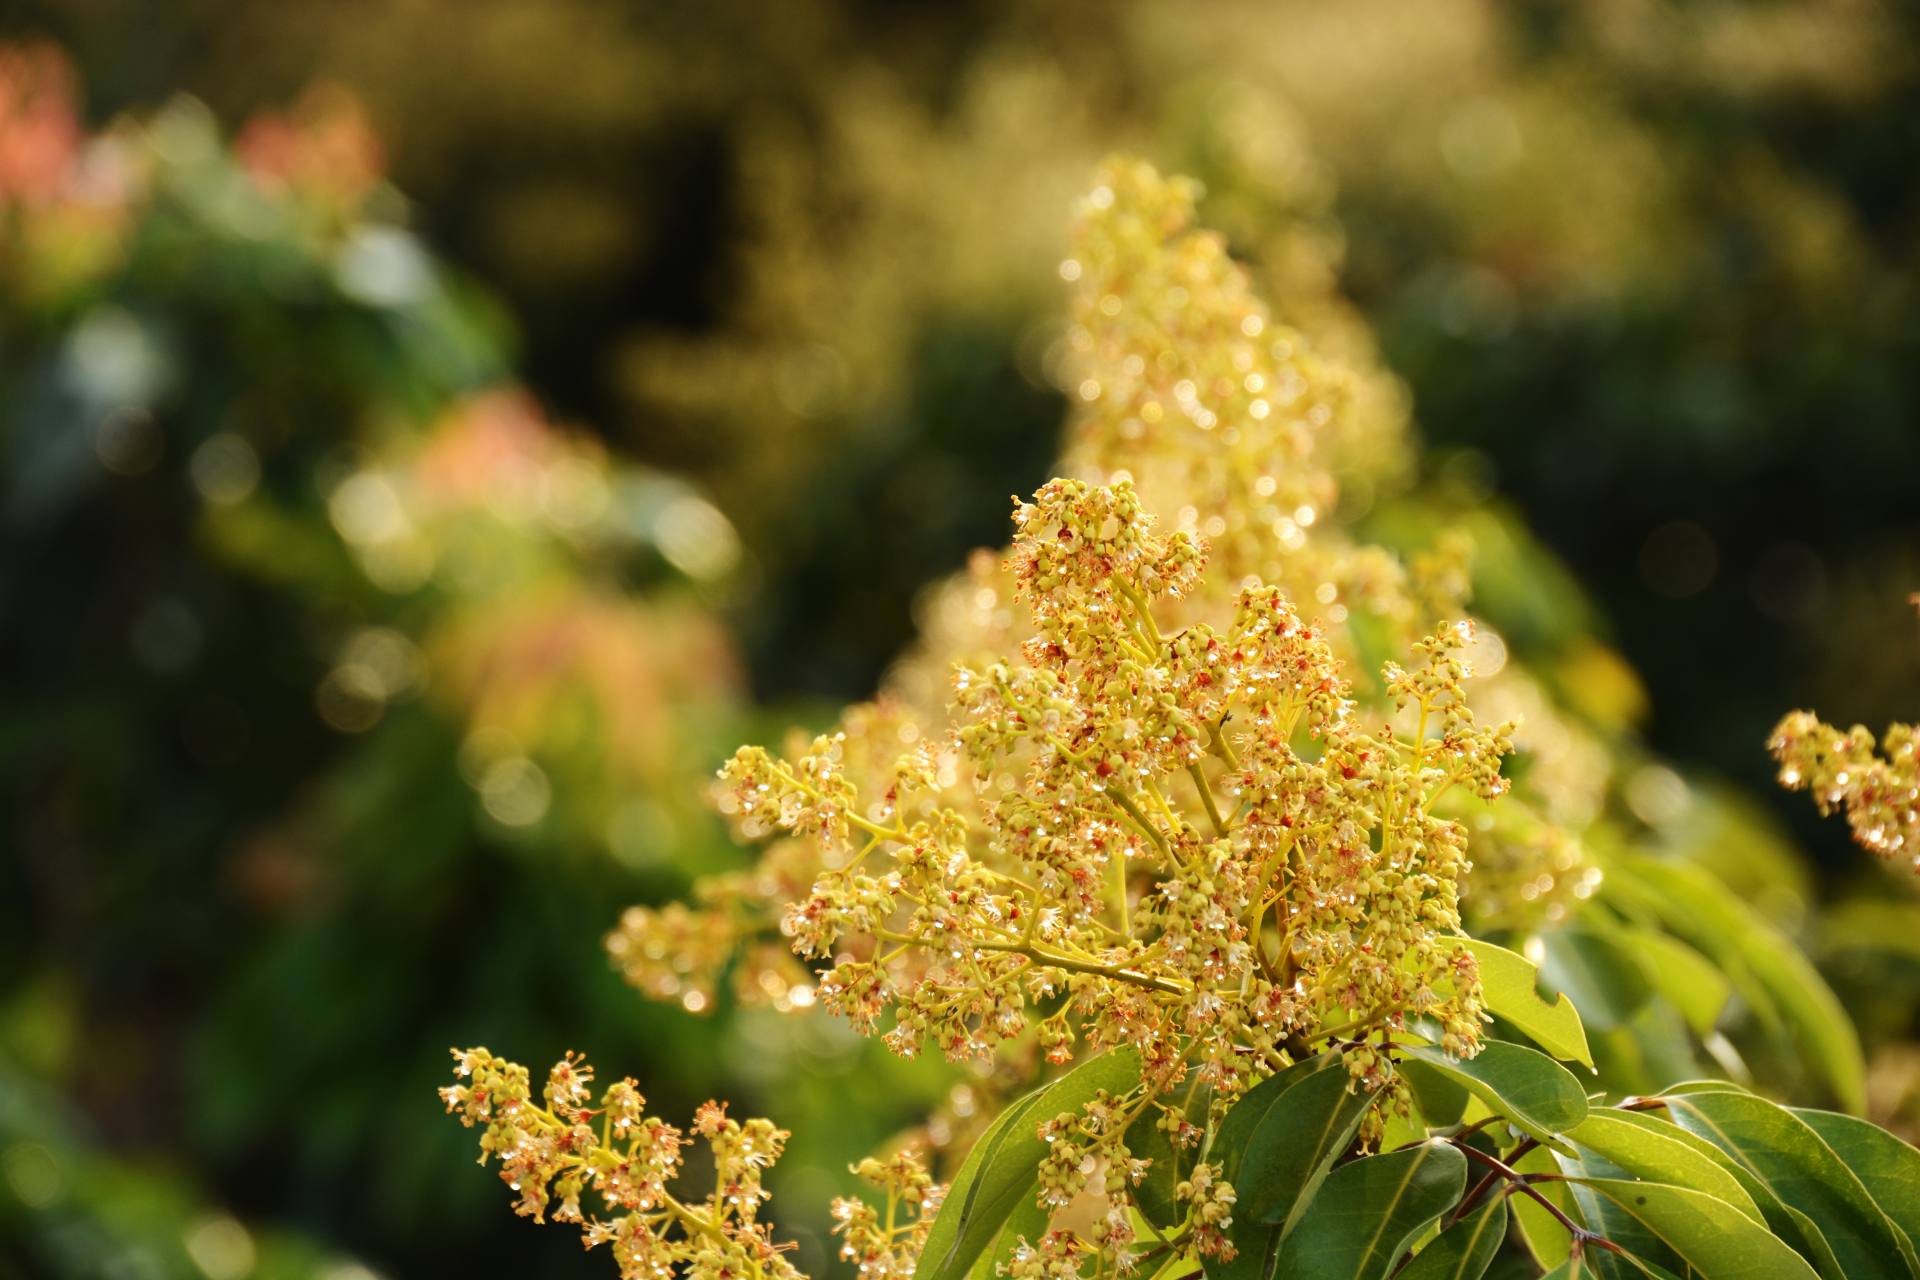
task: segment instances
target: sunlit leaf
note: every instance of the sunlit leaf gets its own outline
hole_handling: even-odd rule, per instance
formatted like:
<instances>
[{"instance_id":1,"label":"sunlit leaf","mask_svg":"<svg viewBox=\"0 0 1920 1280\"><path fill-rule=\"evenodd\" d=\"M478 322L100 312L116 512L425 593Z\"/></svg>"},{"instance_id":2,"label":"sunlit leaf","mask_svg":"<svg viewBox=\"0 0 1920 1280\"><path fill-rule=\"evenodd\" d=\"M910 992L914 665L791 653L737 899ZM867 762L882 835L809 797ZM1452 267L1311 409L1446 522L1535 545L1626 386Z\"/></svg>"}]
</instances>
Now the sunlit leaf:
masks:
<instances>
[{"instance_id":1,"label":"sunlit leaf","mask_svg":"<svg viewBox=\"0 0 1920 1280\"><path fill-rule=\"evenodd\" d=\"M1588 1110L1586 1094L1579 1082L1567 1069L1538 1051L1499 1041L1487 1041L1475 1058L1454 1060L1436 1046L1412 1046L1401 1068L1415 1076L1422 1071L1433 1071L1458 1083L1518 1128L1553 1149L1571 1153L1558 1134L1584 1121Z\"/></svg>"},{"instance_id":2,"label":"sunlit leaf","mask_svg":"<svg viewBox=\"0 0 1920 1280\"><path fill-rule=\"evenodd\" d=\"M1580 1124L1564 1135L1584 1154L1590 1150L1635 1177L1699 1190L1734 1205L1758 1223L1764 1224L1764 1216L1741 1184L1718 1160L1709 1157L1690 1144L1694 1137L1674 1124L1654 1117L1598 1107Z\"/></svg>"},{"instance_id":3,"label":"sunlit leaf","mask_svg":"<svg viewBox=\"0 0 1920 1280\"><path fill-rule=\"evenodd\" d=\"M1573 1003L1562 993L1550 1004L1539 992L1539 971L1525 956L1480 940L1463 940L1463 945L1477 958L1486 1007L1554 1056L1592 1067L1593 1062L1580 1016Z\"/></svg>"},{"instance_id":4,"label":"sunlit leaf","mask_svg":"<svg viewBox=\"0 0 1920 1280\"><path fill-rule=\"evenodd\" d=\"M1674 1251L1701 1280L1819 1280L1816 1271L1790 1247L1740 1209L1701 1191L1649 1182L1612 1179L1582 1179L1582 1184L1600 1193L1644 1225Z\"/></svg>"},{"instance_id":5,"label":"sunlit leaf","mask_svg":"<svg viewBox=\"0 0 1920 1280\"><path fill-rule=\"evenodd\" d=\"M1920 1258L1916 1258L1913 1235L1920 1230L1920 1151L1882 1128L1858 1118L1820 1110L1793 1109L1793 1113L1814 1130L1841 1158L1862 1183L1902 1239L1910 1268L1920 1275Z\"/></svg>"},{"instance_id":6,"label":"sunlit leaf","mask_svg":"<svg viewBox=\"0 0 1920 1280\"><path fill-rule=\"evenodd\" d=\"M1542 1269L1550 1271L1568 1260L1570 1237L1563 1225L1531 1197L1516 1195L1509 1198L1513 1222L1527 1251ZM1520 1173L1558 1175L1560 1171L1554 1155L1543 1148L1534 1148L1512 1162L1512 1167ZM1537 1182L1533 1190L1562 1211L1570 1213L1575 1209L1565 1183L1556 1180Z\"/></svg>"},{"instance_id":7,"label":"sunlit leaf","mask_svg":"<svg viewBox=\"0 0 1920 1280\"><path fill-rule=\"evenodd\" d=\"M1785 1208L1805 1216L1820 1231L1848 1280L1910 1277L1898 1233L1852 1170L1807 1122L1775 1104L1748 1093L1730 1092L1692 1092L1666 1098L1671 1121L1716 1145L1766 1186Z\"/></svg>"}]
</instances>

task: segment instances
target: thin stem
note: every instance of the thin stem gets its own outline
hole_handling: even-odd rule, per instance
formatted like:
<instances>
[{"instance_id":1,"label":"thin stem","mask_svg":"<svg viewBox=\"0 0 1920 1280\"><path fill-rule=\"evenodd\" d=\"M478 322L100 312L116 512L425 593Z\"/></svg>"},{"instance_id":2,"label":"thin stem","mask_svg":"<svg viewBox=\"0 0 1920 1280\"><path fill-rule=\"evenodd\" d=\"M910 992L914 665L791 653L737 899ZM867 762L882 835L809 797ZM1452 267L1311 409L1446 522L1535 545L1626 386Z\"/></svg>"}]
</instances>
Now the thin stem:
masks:
<instances>
[{"instance_id":1,"label":"thin stem","mask_svg":"<svg viewBox=\"0 0 1920 1280\"><path fill-rule=\"evenodd\" d=\"M1315 1039L1331 1039L1357 1031L1370 1028L1379 1023L1386 1014L1386 1009L1376 1009L1363 1018L1315 1032Z\"/></svg>"},{"instance_id":2,"label":"thin stem","mask_svg":"<svg viewBox=\"0 0 1920 1280\"><path fill-rule=\"evenodd\" d=\"M975 939L955 943L966 950L998 952L1024 956L1038 964L1066 971L1104 977L1168 994L1187 995L1188 987L1172 980L1152 976L1127 967L1058 954L1024 941L1001 942ZM883 929L874 931L875 936L885 941L907 943L932 949L949 945L948 941L898 933Z\"/></svg>"},{"instance_id":3,"label":"thin stem","mask_svg":"<svg viewBox=\"0 0 1920 1280\"><path fill-rule=\"evenodd\" d=\"M1158 848L1162 856L1172 861L1172 853L1167 839L1146 817L1130 797L1118 788L1110 788L1105 793Z\"/></svg>"},{"instance_id":4,"label":"thin stem","mask_svg":"<svg viewBox=\"0 0 1920 1280\"><path fill-rule=\"evenodd\" d=\"M1468 1157L1490 1168L1494 1175L1507 1181L1512 1189L1528 1196L1544 1208L1570 1235L1577 1243L1591 1244L1622 1256L1628 1251L1609 1239L1593 1232L1574 1221L1558 1206L1531 1184L1533 1177L1557 1181L1562 1180L1556 1175L1528 1175L1520 1173L1496 1157L1464 1143L1454 1142L1455 1147Z\"/></svg>"},{"instance_id":5,"label":"thin stem","mask_svg":"<svg viewBox=\"0 0 1920 1280\"><path fill-rule=\"evenodd\" d=\"M908 833L900 826L886 827L874 823L846 807L841 807L841 816L849 825L869 834L876 840L890 839L906 843L910 838ZM790 785L817 800L827 799L822 792L808 783L803 781L780 763L771 761L771 769L774 774Z\"/></svg>"},{"instance_id":6,"label":"thin stem","mask_svg":"<svg viewBox=\"0 0 1920 1280\"><path fill-rule=\"evenodd\" d=\"M1132 607L1150 649L1157 655L1165 645L1152 615L1151 610L1145 598L1123 581L1114 578L1113 586Z\"/></svg>"},{"instance_id":7,"label":"thin stem","mask_svg":"<svg viewBox=\"0 0 1920 1280\"><path fill-rule=\"evenodd\" d=\"M1225 726L1232 713L1222 714L1221 719L1211 727L1212 748L1230 768L1237 772L1241 767L1238 759L1224 730Z\"/></svg>"},{"instance_id":8,"label":"thin stem","mask_svg":"<svg viewBox=\"0 0 1920 1280\"><path fill-rule=\"evenodd\" d=\"M1198 790L1202 804L1217 835L1224 838L1228 831L1219 811L1209 785L1202 770L1197 763L1188 763L1187 770Z\"/></svg>"}]
</instances>

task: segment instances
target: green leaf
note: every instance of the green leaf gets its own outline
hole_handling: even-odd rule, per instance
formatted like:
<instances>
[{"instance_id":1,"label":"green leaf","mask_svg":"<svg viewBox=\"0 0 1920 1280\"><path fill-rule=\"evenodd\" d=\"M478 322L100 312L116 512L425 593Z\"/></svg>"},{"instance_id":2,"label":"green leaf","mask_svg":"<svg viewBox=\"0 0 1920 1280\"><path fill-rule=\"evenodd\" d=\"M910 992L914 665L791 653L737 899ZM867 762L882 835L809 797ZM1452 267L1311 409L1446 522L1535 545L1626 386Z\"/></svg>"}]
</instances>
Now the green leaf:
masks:
<instances>
[{"instance_id":1,"label":"green leaf","mask_svg":"<svg viewBox=\"0 0 1920 1280\"><path fill-rule=\"evenodd\" d=\"M1864 1108L1864 1057L1855 1029L1836 996L1793 943L1700 866L1640 856L1622 857L1603 883L1610 899L1637 913L1654 917L1716 961L1759 1016L1780 1022L1845 1109L1855 1112Z\"/></svg>"},{"instance_id":2,"label":"green leaf","mask_svg":"<svg viewBox=\"0 0 1920 1280\"><path fill-rule=\"evenodd\" d=\"M1859 1179L1808 1123L1785 1109L1754 1095L1729 1091L1689 1093L1665 1098L1672 1122L1717 1145L1765 1186L1797 1218L1801 1214L1818 1229L1848 1280L1898 1279L1911 1277L1896 1230Z\"/></svg>"},{"instance_id":3,"label":"green leaf","mask_svg":"<svg viewBox=\"0 0 1920 1280\"><path fill-rule=\"evenodd\" d=\"M1508 1223L1507 1200L1495 1195L1461 1221L1445 1230L1423 1248L1400 1274L1400 1280L1479 1280L1491 1263L1506 1235Z\"/></svg>"},{"instance_id":4,"label":"green leaf","mask_svg":"<svg viewBox=\"0 0 1920 1280\"><path fill-rule=\"evenodd\" d=\"M1280 1277L1313 1277L1317 1280L1383 1280L1420 1235L1459 1200L1465 1189L1466 1157L1448 1143L1432 1142L1399 1151L1355 1160L1335 1169L1313 1198L1310 1210L1282 1245L1274 1274Z\"/></svg>"},{"instance_id":5,"label":"green leaf","mask_svg":"<svg viewBox=\"0 0 1920 1280\"><path fill-rule=\"evenodd\" d=\"M1048 1230L1051 1220L1051 1211L1040 1204L1036 1195L1028 1194L1019 1197L1010 1214L968 1272L969 1280L998 1280L1001 1267L1010 1262L1022 1239L1035 1244Z\"/></svg>"},{"instance_id":6,"label":"green leaf","mask_svg":"<svg viewBox=\"0 0 1920 1280\"><path fill-rule=\"evenodd\" d=\"M976 1142L966 1158L930 1228L919 1271L925 1280L961 1280L995 1241L1024 1196L1032 1200L1039 1166L1048 1148L1036 1132L1038 1124L1063 1111L1076 1110L1102 1090L1117 1095L1132 1089L1139 1081L1141 1066L1137 1053L1126 1048L1094 1057L1054 1082L1028 1094L1008 1107Z\"/></svg>"},{"instance_id":7,"label":"green leaf","mask_svg":"<svg viewBox=\"0 0 1920 1280\"><path fill-rule=\"evenodd\" d=\"M1431 1127L1448 1127L1461 1122L1471 1096L1465 1089L1451 1079L1438 1073L1422 1071L1405 1076L1422 1119Z\"/></svg>"},{"instance_id":8,"label":"green leaf","mask_svg":"<svg viewBox=\"0 0 1920 1280\"><path fill-rule=\"evenodd\" d=\"M1823 910L1820 921L1821 945L1828 952L1857 951L1875 952L1911 962L1920 961L1920 910L1908 899L1859 898L1834 904Z\"/></svg>"},{"instance_id":9,"label":"green leaf","mask_svg":"<svg viewBox=\"0 0 1920 1280\"><path fill-rule=\"evenodd\" d=\"M1765 1218L1740 1181L1717 1160L1701 1152L1694 1146L1695 1136L1665 1120L1609 1108L1594 1108L1583 1122L1564 1135L1583 1153L1590 1151L1632 1176L1700 1191L1732 1204L1757 1223L1764 1224Z\"/></svg>"},{"instance_id":10,"label":"green leaf","mask_svg":"<svg viewBox=\"0 0 1920 1280\"><path fill-rule=\"evenodd\" d=\"M1346 1070L1313 1072L1287 1088L1261 1118L1240 1158L1237 1209L1260 1222L1280 1225L1282 1240L1292 1231L1302 1210L1312 1199L1336 1159L1348 1149L1373 1098L1373 1091L1357 1088Z\"/></svg>"},{"instance_id":11,"label":"green leaf","mask_svg":"<svg viewBox=\"0 0 1920 1280\"><path fill-rule=\"evenodd\" d=\"M1795 1251L1736 1206L1694 1189L1630 1180L1594 1178L1580 1180L1580 1184L1600 1193L1641 1223L1683 1259L1699 1280L1818 1280L1817 1274Z\"/></svg>"},{"instance_id":12,"label":"green leaf","mask_svg":"<svg viewBox=\"0 0 1920 1280\"><path fill-rule=\"evenodd\" d=\"M1550 1272L1569 1258L1570 1237L1564 1227L1531 1197L1515 1194L1509 1198L1514 1224L1527 1251L1542 1269ZM1553 1154L1543 1148L1533 1148L1511 1162L1511 1166L1520 1173L1558 1175L1560 1168ZM1533 1189L1562 1211L1571 1214L1575 1209L1566 1184L1556 1180L1535 1183Z\"/></svg>"},{"instance_id":13,"label":"green leaf","mask_svg":"<svg viewBox=\"0 0 1920 1280\"><path fill-rule=\"evenodd\" d=\"M1324 1074L1345 1081L1349 1078L1337 1051L1297 1062L1249 1090L1226 1112L1210 1148L1226 1180L1233 1183L1238 1194L1242 1189L1241 1160L1266 1116L1295 1085ZM1208 1280L1265 1280L1278 1246L1280 1227L1262 1222L1250 1213L1234 1213L1227 1233L1237 1252L1232 1259L1203 1259L1202 1265Z\"/></svg>"},{"instance_id":14,"label":"green leaf","mask_svg":"<svg viewBox=\"0 0 1920 1280\"><path fill-rule=\"evenodd\" d=\"M1627 946L1638 952L1644 963L1644 970L1656 991L1672 1004L1696 1034L1704 1037L1714 1031L1733 989L1726 975L1700 952L1655 928L1623 930Z\"/></svg>"},{"instance_id":15,"label":"green leaf","mask_svg":"<svg viewBox=\"0 0 1920 1280\"><path fill-rule=\"evenodd\" d=\"M1652 996L1653 989L1640 959L1604 933L1581 929L1560 929L1539 934L1543 955L1540 970L1542 978L1578 1008L1585 1021L1599 1031L1609 1031L1628 1023Z\"/></svg>"},{"instance_id":16,"label":"green leaf","mask_svg":"<svg viewBox=\"0 0 1920 1280\"><path fill-rule=\"evenodd\" d=\"M1597 1280L1635 1280L1647 1273L1663 1274L1669 1271L1687 1271L1684 1262L1648 1227L1591 1186L1585 1185L1585 1180L1637 1180L1628 1171L1599 1156L1585 1153L1579 1158L1555 1157L1566 1179L1566 1190L1578 1209L1574 1216L1589 1230L1621 1247L1621 1252L1588 1248L1585 1261Z\"/></svg>"},{"instance_id":17,"label":"green leaf","mask_svg":"<svg viewBox=\"0 0 1920 1280\"><path fill-rule=\"evenodd\" d=\"M1564 993L1557 996L1551 1005L1539 993L1539 972L1531 962L1517 953L1480 940L1463 938L1460 943L1477 958L1485 1006L1554 1056L1593 1067L1593 1061L1578 1011Z\"/></svg>"},{"instance_id":18,"label":"green leaf","mask_svg":"<svg viewBox=\"0 0 1920 1280\"><path fill-rule=\"evenodd\" d=\"M1860 1179L1877 1205L1906 1242L1904 1251L1911 1269L1920 1276L1920 1258L1916 1258L1913 1234L1920 1229L1920 1151L1880 1127L1858 1118L1820 1110L1792 1109L1792 1113L1813 1129Z\"/></svg>"},{"instance_id":19,"label":"green leaf","mask_svg":"<svg viewBox=\"0 0 1920 1280\"><path fill-rule=\"evenodd\" d=\"M1801 1211L1783 1204L1767 1184L1718 1146L1677 1125L1641 1111L1622 1111L1619 1118L1689 1145L1695 1152L1718 1162L1737 1181L1763 1215L1771 1230L1810 1260L1821 1275L1829 1280L1846 1280L1839 1264L1818 1228ZM1693 1081L1674 1086L1667 1093L1744 1092L1727 1082Z\"/></svg>"},{"instance_id":20,"label":"green leaf","mask_svg":"<svg viewBox=\"0 0 1920 1280\"><path fill-rule=\"evenodd\" d=\"M1708 1078L1679 1081L1664 1088L1660 1092L1662 1097L1673 1096L1680 1096L1697 1093L1752 1093L1749 1089L1735 1082L1719 1079Z\"/></svg>"},{"instance_id":21,"label":"green leaf","mask_svg":"<svg viewBox=\"0 0 1920 1280\"><path fill-rule=\"evenodd\" d=\"M1488 1107L1549 1148L1571 1153L1559 1134L1585 1120L1588 1108L1585 1092L1576 1078L1565 1068L1539 1052L1506 1042L1488 1040L1473 1059L1453 1060L1436 1046L1410 1046L1401 1068L1413 1074L1428 1070L1440 1073L1479 1097Z\"/></svg>"}]
</instances>

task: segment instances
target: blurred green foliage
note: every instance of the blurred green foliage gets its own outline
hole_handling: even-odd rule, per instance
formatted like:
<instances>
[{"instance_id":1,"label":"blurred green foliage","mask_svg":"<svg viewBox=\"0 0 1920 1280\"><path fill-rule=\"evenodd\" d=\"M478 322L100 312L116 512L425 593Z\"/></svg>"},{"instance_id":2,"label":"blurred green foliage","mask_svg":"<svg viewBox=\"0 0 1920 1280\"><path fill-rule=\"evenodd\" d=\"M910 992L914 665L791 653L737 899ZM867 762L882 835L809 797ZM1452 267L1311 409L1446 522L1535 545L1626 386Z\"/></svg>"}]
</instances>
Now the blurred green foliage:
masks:
<instances>
[{"instance_id":1,"label":"blurred green foliage","mask_svg":"<svg viewBox=\"0 0 1920 1280\"><path fill-rule=\"evenodd\" d=\"M1650 742L1689 765L1762 782L1764 729L1796 701L1843 720L1913 712L1920 654L1904 598L1920 560L1908 489L1920 465L1916 10L1886 3L1279 4L1053 3L613 5L586 0L283 4L43 2L8 11L5 32L56 38L82 71L85 120L110 132L0 107L0 515L5 847L0 863L0 992L7 1115L79 1108L116 1148L203 1169L214 1198L169 1211L172 1234L226 1211L302 1226L406 1274L535 1267L573 1250L502 1221L486 1178L451 1178L462 1140L420 1104L450 1042L512 1043L538 1059L590 1027L595 1058L643 1074L669 1114L710 1093L772 1093L802 1140L782 1171L819 1184L945 1088L941 1074L878 1059L832 1030L646 1007L607 971L596 941L622 907L737 857L697 808L700 781L725 748L812 712L746 698L862 696L911 633L919 588L1004 532L1004 497L1044 478L1063 406L1049 374L1063 210L1100 154L1131 144L1208 182L1208 216L1270 280L1293 286L1325 264L1363 305L1435 446L1413 499L1388 475L1368 535L1403 548L1464 517L1481 547L1480 605L1555 690L1626 740L1644 705ZM1624 786L1632 811L1800 929L1814 883L1766 817L1650 764ZM1876 1042L1913 1032L1912 893L1865 874L1858 906L1824 926L1830 972ZM1874 1072L1877 1107L1920 1106L1920 1067L1892 1047ZM1784 805L1803 843L1850 867L1841 834ZM0 1132L94 1162L73 1125ZM892 1110L855 1124L843 1099L854 1066ZM561 431L511 385L522 373L557 412L593 426ZM1592 639L1610 625L1651 696ZM256 118L234 154L214 122Z\"/></svg>"},{"instance_id":2,"label":"blurred green foliage","mask_svg":"<svg viewBox=\"0 0 1920 1280\"><path fill-rule=\"evenodd\" d=\"M551 425L507 379L510 346L499 313L412 236L351 105L326 94L251 127L232 150L190 101L87 139L65 114L66 69L50 49L5 51L6 253L4 572L7 840L1 895L7 980L0 994L7 1107L31 1119L50 1083L126 1149L149 1150L210 1168L237 1208L343 1236L415 1273L498 1250L419 1234L418 1222L458 1223L485 1199L485 1187L440 1177L460 1145L419 1101L443 1072L445 1044L476 1033L553 1044L587 1026L617 1055L650 1063L653 1089L703 1095L730 1042L756 1044L743 1089L797 1054L825 1085L855 1054L836 1037L758 1034L638 1005L621 988L594 942L628 901L677 889L685 870L729 858L698 806L702 778L743 718L730 642L707 612L738 557L730 524L690 485L608 458L596 443ZM48 1183L20 1265L83 1274L142 1223L179 1223L156 1247L173 1257L197 1220L162 1183L97 1163L51 1116L0 1141L18 1161L53 1160L73 1174ZM838 1167L884 1130L831 1129L810 1167ZM99 1188L125 1176L127 1203Z\"/></svg>"},{"instance_id":3,"label":"blurred green foliage","mask_svg":"<svg viewBox=\"0 0 1920 1280\"><path fill-rule=\"evenodd\" d=\"M1900 605L1918 554L1901 510L1916 460L1914 153L1916 10L1900 0L1508 3L1444 11L1416 2L1210 4L1204 18L1158 0L890 6L844 2L625 6L582 0L308 6L186 3L158 35L121 3L50 7L45 21L79 49L109 107L184 85L234 116L280 100L316 74L350 84L369 101L403 186L424 202L436 242L504 287L529 326L533 381L637 455L700 475L738 519L774 590L747 626L756 687L859 695L905 634L906 573L885 553L818 537L821 513L856 508L885 523L896 492L952 494L945 507L987 515L924 548L949 562L995 534L991 503L1040 479L1045 449L976 451L927 407L978 403L962 420L981 435L1045 431L1056 412L1037 370L1063 203L1101 154L1130 145L1209 183L1209 217L1273 272L1288 268L1263 242L1276 210L1338 211L1346 284L1372 316L1436 446L1465 447L1603 601L1629 656L1654 685L1658 744L1758 784L1760 739L1779 704L1818 699L1840 717L1875 720L1920 689L1914 620ZM822 593L861 602L862 634L820 625ZM1664 642L1676 627L1765 640L1697 648ZM1837 860L1840 843L1797 814L1800 831Z\"/></svg>"}]
</instances>

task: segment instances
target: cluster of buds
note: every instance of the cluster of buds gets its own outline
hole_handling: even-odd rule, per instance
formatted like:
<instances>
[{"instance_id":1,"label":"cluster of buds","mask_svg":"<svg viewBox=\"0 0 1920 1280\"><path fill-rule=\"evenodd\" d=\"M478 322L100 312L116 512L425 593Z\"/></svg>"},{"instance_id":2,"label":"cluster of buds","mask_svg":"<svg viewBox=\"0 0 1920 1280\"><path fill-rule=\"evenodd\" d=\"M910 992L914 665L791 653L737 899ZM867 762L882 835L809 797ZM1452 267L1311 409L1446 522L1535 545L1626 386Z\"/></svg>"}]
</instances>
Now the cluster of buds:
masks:
<instances>
[{"instance_id":1,"label":"cluster of buds","mask_svg":"<svg viewBox=\"0 0 1920 1280\"><path fill-rule=\"evenodd\" d=\"M644 1114L645 1100L631 1078L615 1082L592 1107L593 1070L571 1052L550 1070L540 1101L534 1101L528 1069L477 1048L452 1051L459 1082L440 1091L447 1107L465 1126L481 1128L481 1161L498 1160L501 1178L517 1193L516 1212L533 1219L581 1224L586 1247L609 1243L624 1280L662 1280L679 1273L696 1280L800 1280L758 1215L767 1195L762 1186L763 1173L780 1156L789 1134L763 1119L735 1121L715 1102L702 1105L687 1132ZM692 1139L705 1140L716 1168L714 1188L703 1200L678 1200L668 1188L682 1165L684 1149ZM590 1191L612 1214L606 1219L586 1215L580 1200Z\"/></svg>"},{"instance_id":2,"label":"cluster of buds","mask_svg":"<svg viewBox=\"0 0 1920 1280\"><path fill-rule=\"evenodd\" d=\"M942 1188L936 1186L920 1160L911 1150L902 1149L888 1158L868 1158L853 1166L854 1173L886 1195L884 1210L860 1198L838 1198L832 1203L833 1231L842 1238L840 1257L854 1263L862 1280L910 1280L939 1206Z\"/></svg>"},{"instance_id":3,"label":"cluster of buds","mask_svg":"<svg viewBox=\"0 0 1920 1280\"><path fill-rule=\"evenodd\" d=\"M1182 603L1176 621L1221 619L1244 581L1256 577L1324 619L1332 648L1351 663L1364 652L1405 648L1444 620L1464 617L1472 542L1462 531L1442 531L1432 547L1406 559L1354 539L1343 517L1342 481L1350 478L1368 493L1390 487L1396 460L1406 458L1410 423L1405 391L1360 334L1329 311L1329 299L1308 282L1332 270L1275 273L1283 294L1271 309L1218 234L1197 225L1198 185L1135 159L1117 158L1102 167L1094 192L1080 203L1066 275L1075 282L1066 387L1075 405L1067 430L1065 473L1101 481L1132 480L1149 506L1210 541L1214 586ZM1475 674L1480 703L1525 724L1515 745L1529 752L1526 802L1554 823L1585 826L1605 796L1610 761L1598 738L1507 656L1501 637L1487 632L1481 647L1500 656ZM1593 872L1579 843L1562 841L1545 857L1523 844L1477 862L1471 904L1496 910L1504 926L1552 916ZM1362 669L1353 673L1362 703L1381 696Z\"/></svg>"},{"instance_id":4,"label":"cluster of buds","mask_svg":"<svg viewBox=\"0 0 1920 1280\"><path fill-rule=\"evenodd\" d=\"M1313 463L1317 435L1334 422L1348 394L1343 369L1315 357L1302 334L1273 320L1219 234L1192 228L1198 186L1189 179L1165 179L1143 161L1115 161L1103 169L1075 227L1075 252L1063 272L1078 285L1069 345L1079 358L1073 394L1081 405L1070 444L1070 458L1136 476L1156 503L1178 498L1226 559L1272 580L1271 561L1301 548L1315 521L1329 510L1335 494L1332 476Z\"/></svg>"},{"instance_id":5,"label":"cluster of buds","mask_svg":"<svg viewBox=\"0 0 1920 1280\"><path fill-rule=\"evenodd\" d=\"M1235 1188L1222 1179L1218 1165L1202 1163L1195 1166L1189 1178L1176 1185L1175 1199L1189 1205L1195 1250L1202 1256L1230 1260L1235 1256L1235 1247L1225 1234L1232 1223L1232 1209L1237 1199Z\"/></svg>"},{"instance_id":6,"label":"cluster of buds","mask_svg":"<svg viewBox=\"0 0 1920 1280\"><path fill-rule=\"evenodd\" d=\"M1045 1233L1036 1244L1021 1239L1005 1267L1005 1274L1009 1280L1079 1280L1086 1260L1084 1245L1073 1232L1063 1230Z\"/></svg>"},{"instance_id":7,"label":"cluster of buds","mask_svg":"<svg viewBox=\"0 0 1920 1280\"><path fill-rule=\"evenodd\" d=\"M1857 843L1885 859L1905 857L1920 874L1920 731L1913 725L1894 723L1878 743L1867 729L1857 725L1844 732L1819 720L1811 712L1795 711L1782 719L1769 740L1769 748L1780 765L1779 782L1791 790L1809 790L1823 815L1843 809Z\"/></svg>"}]
</instances>

